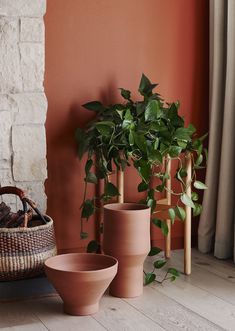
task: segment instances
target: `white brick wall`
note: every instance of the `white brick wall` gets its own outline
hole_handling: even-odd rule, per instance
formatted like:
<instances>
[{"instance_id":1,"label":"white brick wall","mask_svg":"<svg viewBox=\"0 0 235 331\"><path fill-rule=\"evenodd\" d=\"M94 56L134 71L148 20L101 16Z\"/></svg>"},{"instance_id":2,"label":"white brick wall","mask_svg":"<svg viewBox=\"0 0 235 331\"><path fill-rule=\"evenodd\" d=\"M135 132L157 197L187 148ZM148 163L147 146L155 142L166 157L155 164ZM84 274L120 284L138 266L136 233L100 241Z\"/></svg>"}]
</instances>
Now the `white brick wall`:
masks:
<instances>
[{"instance_id":1,"label":"white brick wall","mask_svg":"<svg viewBox=\"0 0 235 331\"><path fill-rule=\"evenodd\" d=\"M43 16L46 10L46 0L0 0L0 186L13 185L21 187L26 190L31 197L37 201L42 211L46 211L46 198L44 190L44 182L47 176L46 157L46 143L44 122L46 118L47 102L43 87L44 73L44 25ZM15 209L21 207L16 198L11 196L5 197L4 195L3 200L9 203Z\"/></svg>"}]
</instances>

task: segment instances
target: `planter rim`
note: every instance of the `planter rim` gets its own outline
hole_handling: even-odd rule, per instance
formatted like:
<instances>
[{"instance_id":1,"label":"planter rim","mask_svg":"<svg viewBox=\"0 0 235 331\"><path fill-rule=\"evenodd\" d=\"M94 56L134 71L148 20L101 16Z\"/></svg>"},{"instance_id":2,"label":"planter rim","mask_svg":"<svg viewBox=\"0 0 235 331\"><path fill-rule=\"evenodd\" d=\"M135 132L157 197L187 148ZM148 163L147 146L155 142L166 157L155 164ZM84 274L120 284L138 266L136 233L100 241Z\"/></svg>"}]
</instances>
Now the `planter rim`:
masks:
<instances>
[{"instance_id":1,"label":"planter rim","mask_svg":"<svg viewBox=\"0 0 235 331\"><path fill-rule=\"evenodd\" d=\"M46 260L45 263L44 262L46 268L51 270L63 273L78 274L83 274L83 275L87 274L92 274L99 273L110 270L118 264L118 260L112 256L104 254L86 253L69 253L67 254L62 254L51 257ZM94 270L76 270L78 271L72 270L67 270L57 267L50 266L50 261L60 259L60 257L65 257L78 256L94 256L99 258L97 259L101 259L104 257L110 259L110 266Z\"/></svg>"},{"instance_id":2,"label":"planter rim","mask_svg":"<svg viewBox=\"0 0 235 331\"><path fill-rule=\"evenodd\" d=\"M110 203L112 204L108 204L104 205L104 209L113 211L129 213L133 213L139 211L139 212L143 211L150 210L150 207L146 205L142 204L134 203Z\"/></svg>"}]
</instances>

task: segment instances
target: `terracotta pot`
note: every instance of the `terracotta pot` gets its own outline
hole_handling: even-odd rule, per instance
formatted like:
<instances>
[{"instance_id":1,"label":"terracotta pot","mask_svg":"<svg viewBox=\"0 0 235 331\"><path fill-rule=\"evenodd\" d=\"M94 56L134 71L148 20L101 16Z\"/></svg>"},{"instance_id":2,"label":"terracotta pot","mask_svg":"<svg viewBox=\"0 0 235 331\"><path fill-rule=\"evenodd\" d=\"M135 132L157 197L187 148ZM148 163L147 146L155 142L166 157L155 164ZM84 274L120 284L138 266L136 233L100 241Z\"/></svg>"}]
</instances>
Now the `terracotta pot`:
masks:
<instances>
[{"instance_id":1,"label":"terracotta pot","mask_svg":"<svg viewBox=\"0 0 235 331\"><path fill-rule=\"evenodd\" d=\"M104 252L117 258L119 263L118 272L110 286L110 294L119 297L135 297L140 296L143 292L143 263L150 250L150 208L145 205L129 203L116 203L112 204L108 204L104 206L104 224L103 247Z\"/></svg>"},{"instance_id":2,"label":"terracotta pot","mask_svg":"<svg viewBox=\"0 0 235 331\"><path fill-rule=\"evenodd\" d=\"M64 312L73 315L88 315L96 313L99 308L99 301L117 272L118 263L116 259L110 256L86 253L73 253L69 254L65 254L56 256L48 259L45 263L45 269L47 277L52 283L64 302Z\"/></svg>"}]
</instances>

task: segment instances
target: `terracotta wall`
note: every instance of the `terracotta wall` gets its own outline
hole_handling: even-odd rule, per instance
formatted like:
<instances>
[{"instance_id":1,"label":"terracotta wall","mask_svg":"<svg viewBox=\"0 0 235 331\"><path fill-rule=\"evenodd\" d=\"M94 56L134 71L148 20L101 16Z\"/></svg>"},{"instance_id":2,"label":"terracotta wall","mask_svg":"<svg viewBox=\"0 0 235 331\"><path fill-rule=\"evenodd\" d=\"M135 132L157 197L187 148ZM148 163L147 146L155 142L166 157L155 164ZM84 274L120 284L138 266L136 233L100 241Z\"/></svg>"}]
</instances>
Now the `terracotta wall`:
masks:
<instances>
[{"instance_id":1,"label":"terracotta wall","mask_svg":"<svg viewBox=\"0 0 235 331\"><path fill-rule=\"evenodd\" d=\"M181 113L185 116L186 122L193 122L201 133L206 131L208 126L208 0L202 0L85 0L48 0L45 22L46 26L46 66L45 87L49 105L47 120L48 167L49 176L46 185L48 200L48 212L55 220L58 245L60 249L70 249L86 246L86 241L79 240L79 207L82 201L83 185L83 164L76 159L76 148L74 138L74 128L83 126L92 118L93 114L81 108L81 104L93 100L100 99L108 103L118 100L118 87L125 87L136 92L142 71L153 81L160 83L159 91L168 101L181 100ZM131 181L127 178L125 186L127 202L138 198L135 190L139 180L133 170L128 170L128 176L131 172ZM174 242L179 246L182 241L182 224L175 224L173 232ZM94 233L94 223L92 219L87 226L90 230L90 239ZM159 233L159 242L163 239Z\"/></svg>"}]
</instances>

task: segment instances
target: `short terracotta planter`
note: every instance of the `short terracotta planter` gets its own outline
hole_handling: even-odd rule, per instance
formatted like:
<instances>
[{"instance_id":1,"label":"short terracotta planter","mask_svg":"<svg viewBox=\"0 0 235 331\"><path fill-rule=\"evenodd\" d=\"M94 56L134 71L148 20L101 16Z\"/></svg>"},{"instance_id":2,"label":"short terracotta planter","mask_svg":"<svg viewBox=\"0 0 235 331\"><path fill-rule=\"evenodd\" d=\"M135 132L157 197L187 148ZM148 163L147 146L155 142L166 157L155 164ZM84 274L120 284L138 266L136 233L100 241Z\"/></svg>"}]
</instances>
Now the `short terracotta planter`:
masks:
<instances>
[{"instance_id":1,"label":"short terracotta planter","mask_svg":"<svg viewBox=\"0 0 235 331\"><path fill-rule=\"evenodd\" d=\"M150 208L145 205L129 203L115 203L113 204L108 204L104 206L104 224L103 247L105 254L111 255L117 258L119 265L117 274L110 286L110 294L114 296L127 298L140 296L143 292L143 263L150 250Z\"/></svg>"},{"instance_id":2,"label":"short terracotta planter","mask_svg":"<svg viewBox=\"0 0 235 331\"><path fill-rule=\"evenodd\" d=\"M114 258L110 256L86 253L74 253L70 254L65 254L56 256L48 259L45 263L45 267L46 275L60 295L64 303L64 312L73 315L88 315L96 313L99 309L99 302L102 296L116 274L117 272L118 261Z\"/></svg>"}]
</instances>

